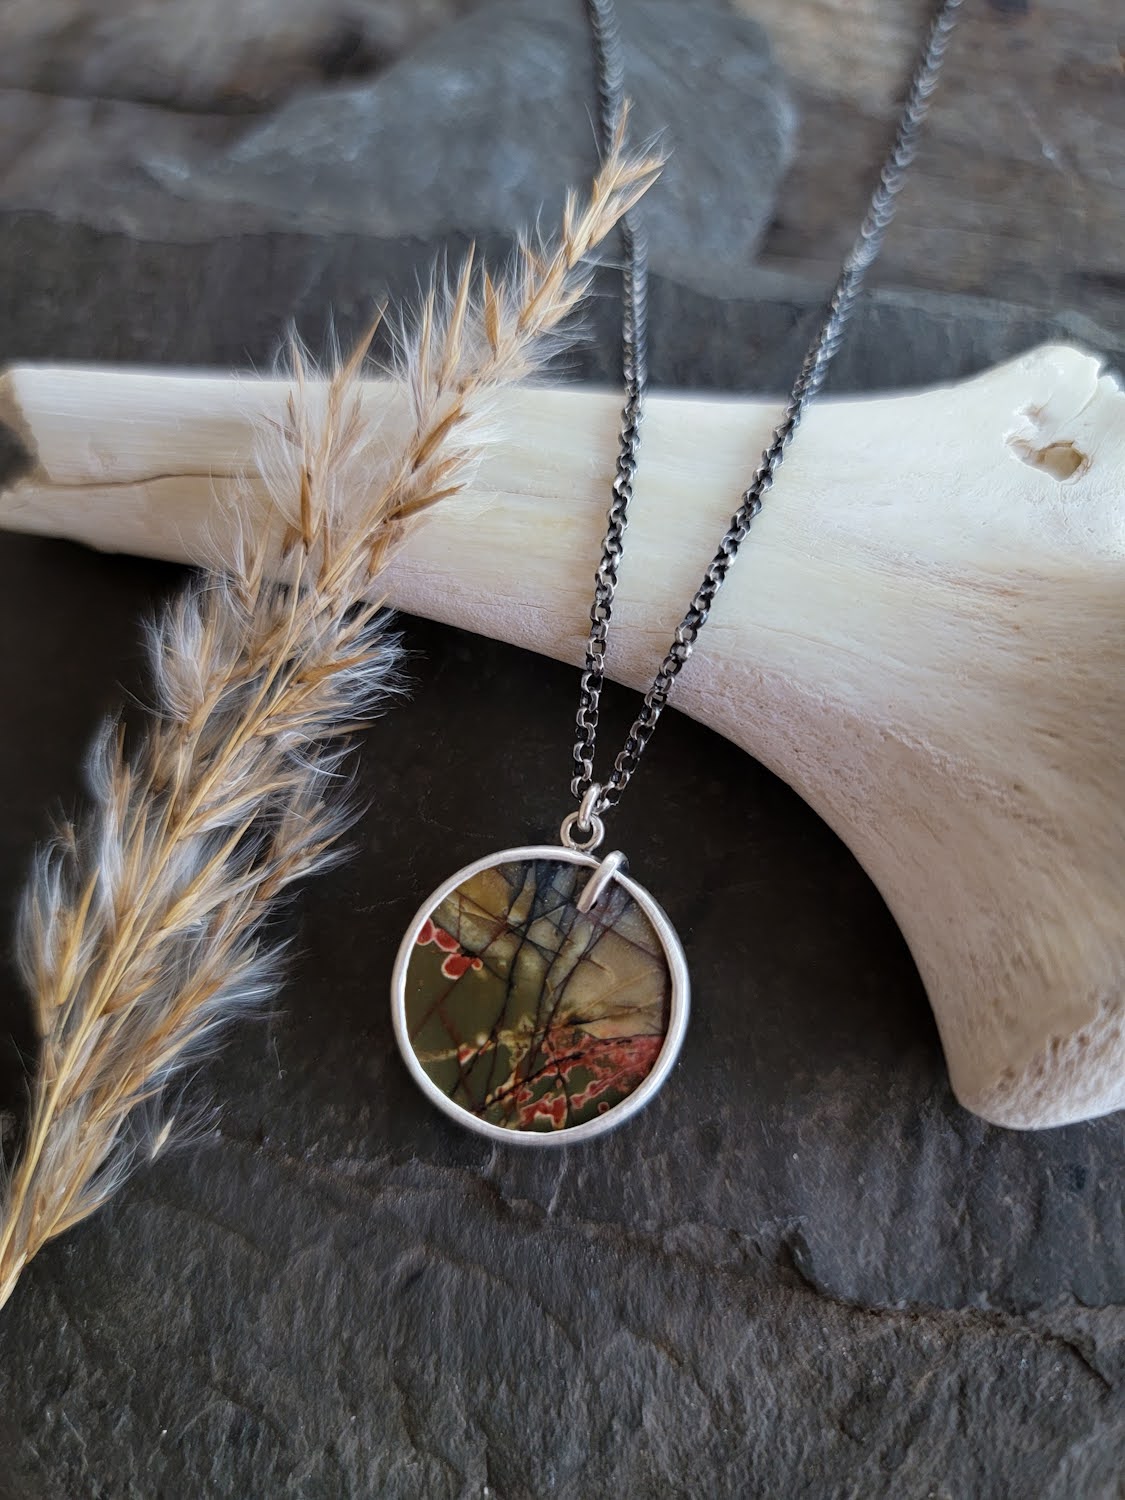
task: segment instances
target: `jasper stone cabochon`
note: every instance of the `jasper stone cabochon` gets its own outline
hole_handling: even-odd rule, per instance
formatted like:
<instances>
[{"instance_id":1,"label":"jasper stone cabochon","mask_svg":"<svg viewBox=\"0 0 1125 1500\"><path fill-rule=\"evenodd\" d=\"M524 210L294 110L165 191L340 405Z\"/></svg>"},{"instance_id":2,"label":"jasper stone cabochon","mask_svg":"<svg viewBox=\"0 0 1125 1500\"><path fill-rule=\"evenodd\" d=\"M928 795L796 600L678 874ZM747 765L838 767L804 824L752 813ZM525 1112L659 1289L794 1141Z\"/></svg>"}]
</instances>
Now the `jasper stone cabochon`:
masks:
<instances>
[{"instance_id":1,"label":"jasper stone cabochon","mask_svg":"<svg viewBox=\"0 0 1125 1500\"><path fill-rule=\"evenodd\" d=\"M591 1121L625 1099L640 1085L658 1059L670 1021L671 977L661 940L647 915L622 885L612 881L589 914L577 911L576 900L593 871L589 866L548 859L503 862L470 876L438 904L418 932L405 979L406 1024L411 1045L426 1074L449 1098L484 1122L519 1131L563 1130Z\"/></svg>"}]
</instances>

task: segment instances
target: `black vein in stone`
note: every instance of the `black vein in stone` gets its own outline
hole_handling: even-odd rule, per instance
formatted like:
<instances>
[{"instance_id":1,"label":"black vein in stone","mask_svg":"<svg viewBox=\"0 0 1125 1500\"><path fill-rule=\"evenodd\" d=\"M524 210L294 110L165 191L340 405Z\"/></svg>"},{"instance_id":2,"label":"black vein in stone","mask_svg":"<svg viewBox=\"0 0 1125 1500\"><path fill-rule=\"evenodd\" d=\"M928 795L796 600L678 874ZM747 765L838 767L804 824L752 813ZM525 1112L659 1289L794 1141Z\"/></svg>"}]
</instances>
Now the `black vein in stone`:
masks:
<instances>
[{"instance_id":1,"label":"black vein in stone","mask_svg":"<svg viewBox=\"0 0 1125 1500\"><path fill-rule=\"evenodd\" d=\"M650 958L661 956L662 945L651 946L620 931L616 925L635 904L624 889L611 890L598 911L579 914L574 894L578 868L543 859L495 866L506 886L506 907L501 915L491 912L459 887L445 899L451 906L449 926L462 953L480 960L489 975L505 987L489 1030L480 1046L468 1041L453 1026L444 1006L461 982L474 971L465 970L433 1001L412 1030L415 1036L436 1014L453 1045L458 1078L450 1097L461 1095L467 1107L479 1117L498 1107L509 1126L521 1091L552 1073L566 1101L566 1122L573 1123L572 1095L562 1071L566 1063L581 1063L585 1051L581 1047L561 1057L551 1057L547 1044L575 974L588 962L602 969L595 952L606 932L614 931L623 943ZM530 1036L523 1059L512 1067L507 1078L494 1089L501 1049L500 1034L506 1023L514 1026L513 1006L518 995L521 961L526 951L535 953L543 965ZM563 952L580 918L590 927L583 947L564 964ZM517 940L505 973L490 952L509 933ZM485 943L468 944L464 937L468 912L487 926ZM470 1076L488 1049L492 1049L483 1090L470 1088ZM512 908L531 880L533 886L525 917L517 924L512 921ZM555 934L551 945L533 938L530 931L539 921L547 921ZM575 1017L567 1025L582 1032L589 1019ZM660 1034L636 1032L616 1042ZM466 1065L459 1053L468 1046L471 1054ZM662 1020L667 1018L668 994L665 990ZM444 901L429 916L436 926L438 913ZM618 1019L628 1014L628 1007L617 1011Z\"/></svg>"}]
</instances>

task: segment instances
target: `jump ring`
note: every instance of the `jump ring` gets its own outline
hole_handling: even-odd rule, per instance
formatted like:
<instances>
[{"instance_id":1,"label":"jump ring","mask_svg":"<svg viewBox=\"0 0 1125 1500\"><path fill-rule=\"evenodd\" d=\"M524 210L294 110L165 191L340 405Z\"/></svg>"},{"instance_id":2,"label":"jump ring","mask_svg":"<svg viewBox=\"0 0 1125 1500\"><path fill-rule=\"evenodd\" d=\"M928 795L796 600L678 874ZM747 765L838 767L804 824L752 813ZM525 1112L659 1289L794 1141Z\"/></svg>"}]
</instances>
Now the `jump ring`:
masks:
<instances>
[{"instance_id":1,"label":"jump ring","mask_svg":"<svg viewBox=\"0 0 1125 1500\"><path fill-rule=\"evenodd\" d=\"M596 848L603 841L605 834L604 824L601 818L595 814L591 814L587 823L582 823L580 811L568 814L564 819L560 829L560 841L565 847L580 852L588 852ZM574 837L573 830L578 828L589 828L589 837L585 840Z\"/></svg>"}]
</instances>

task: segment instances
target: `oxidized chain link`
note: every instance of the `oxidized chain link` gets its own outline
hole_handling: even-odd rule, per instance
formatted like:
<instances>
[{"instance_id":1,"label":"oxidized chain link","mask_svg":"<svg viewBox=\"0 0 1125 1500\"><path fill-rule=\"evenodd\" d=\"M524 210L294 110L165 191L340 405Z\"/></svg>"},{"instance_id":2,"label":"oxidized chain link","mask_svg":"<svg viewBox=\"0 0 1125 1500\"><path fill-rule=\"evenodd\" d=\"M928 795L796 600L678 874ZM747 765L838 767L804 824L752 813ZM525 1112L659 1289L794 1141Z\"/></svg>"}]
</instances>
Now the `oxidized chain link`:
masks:
<instances>
[{"instance_id":1,"label":"oxidized chain link","mask_svg":"<svg viewBox=\"0 0 1125 1500\"><path fill-rule=\"evenodd\" d=\"M622 362L625 391L616 468L601 559L595 577L594 596L590 613L591 626L580 684L572 791L581 802L593 782L593 766L600 698L605 678L605 652L637 461L647 373L647 248L642 225L626 216L619 226L623 250ZM598 104L598 134L601 151L609 152L624 105L622 47L611 0L585 0L594 46Z\"/></svg>"},{"instance_id":2,"label":"oxidized chain link","mask_svg":"<svg viewBox=\"0 0 1125 1500\"><path fill-rule=\"evenodd\" d=\"M819 329L803 361L771 440L660 666L592 812L600 813L616 804L632 776L715 599L760 508L807 407L820 390L862 288L865 275L881 249L918 142L962 0L940 0L912 78L894 140L858 235L846 258ZM629 502L632 494L646 374L647 328L647 266L645 246L636 223L623 223L624 271L623 358L626 398L613 496L591 612L591 631L581 683L572 793L585 804L592 786L599 697L604 681L605 651ZM622 107L623 77L620 39L612 0L586 0L596 57L602 147L607 150Z\"/></svg>"}]
</instances>

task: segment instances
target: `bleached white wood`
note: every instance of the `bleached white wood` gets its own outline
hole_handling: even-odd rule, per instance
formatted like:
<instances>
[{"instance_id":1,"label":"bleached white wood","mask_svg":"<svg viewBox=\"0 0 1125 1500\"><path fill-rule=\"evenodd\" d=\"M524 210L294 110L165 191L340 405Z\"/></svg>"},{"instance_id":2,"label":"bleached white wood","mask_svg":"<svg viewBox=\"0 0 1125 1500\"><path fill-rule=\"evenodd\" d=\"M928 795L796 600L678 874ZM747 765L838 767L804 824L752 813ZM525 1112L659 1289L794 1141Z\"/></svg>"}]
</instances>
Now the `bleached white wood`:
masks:
<instances>
[{"instance_id":1,"label":"bleached white wood","mask_svg":"<svg viewBox=\"0 0 1125 1500\"><path fill-rule=\"evenodd\" d=\"M676 692L675 705L732 739L792 784L849 845L879 887L907 939L931 998L958 1098L984 1117L1015 1128L1060 1124L1125 1106L1125 396L1088 353L1051 345L954 387L896 396L820 402L808 417ZM0 417L24 436L34 467L0 496L0 524L148 555L192 560L219 546L238 473L252 463L255 426L282 402L284 383L133 371L15 368L0 378ZM391 575L391 597L401 607L578 663L615 449L618 397L570 388L517 390L497 398L496 433L471 497L451 500L411 542ZM776 418L776 402L652 396L646 421L641 471L615 616L610 673L636 687L646 685ZM374 417L400 420L386 387L373 382L364 396Z\"/></svg>"}]
</instances>

